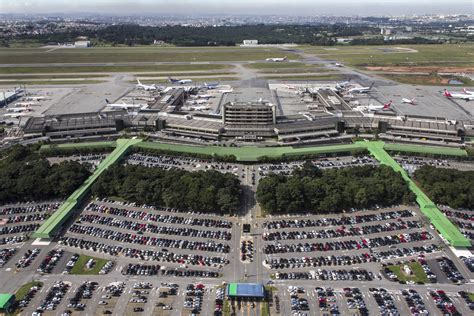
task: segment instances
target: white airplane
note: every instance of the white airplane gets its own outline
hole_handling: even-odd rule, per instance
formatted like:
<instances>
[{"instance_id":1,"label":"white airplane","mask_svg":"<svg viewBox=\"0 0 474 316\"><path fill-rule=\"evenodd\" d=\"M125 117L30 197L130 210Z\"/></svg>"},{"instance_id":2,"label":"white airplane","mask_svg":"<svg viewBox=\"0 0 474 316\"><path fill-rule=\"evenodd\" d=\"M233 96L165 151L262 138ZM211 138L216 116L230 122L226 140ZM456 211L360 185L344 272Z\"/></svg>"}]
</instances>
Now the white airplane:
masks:
<instances>
[{"instance_id":1,"label":"white airplane","mask_svg":"<svg viewBox=\"0 0 474 316\"><path fill-rule=\"evenodd\" d=\"M335 66L338 67L342 67L345 66L341 63L335 63Z\"/></svg>"},{"instance_id":2,"label":"white airplane","mask_svg":"<svg viewBox=\"0 0 474 316\"><path fill-rule=\"evenodd\" d=\"M26 99L24 100L29 101L38 101L45 100L48 98L44 96L29 96L24 98Z\"/></svg>"},{"instance_id":3,"label":"white airplane","mask_svg":"<svg viewBox=\"0 0 474 316\"><path fill-rule=\"evenodd\" d=\"M177 83L182 84L192 83L192 80L190 79L176 79L169 77L168 78L170 83L177 84Z\"/></svg>"},{"instance_id":4,"label":"white airplane","mask_svg":"<svg viewBox=\"0 0 474 316\"><path fill-rule=\"evenodd\" d=\"M24 112L31 111L31 108L29 107L13 107L11 108L7 108L7 112Z\"/></svg>"},{"instance_id":5,"label":"white airplane","mask_svg":"<svg viewBox=\"0 0 474 316\"><path fill-rule=\"evenodd\" d=\"M382 105L376 106L373 105L365 106L358 107L359 110L365 110L371 112L379 111L381 110L386 111L384 110L389 110L392 104L392 103L391 99L389 102Z\"/></svg>"},{"instance_id":6,"label":"white airplane","mask_svg":"<svg viewBox=\"0 0 474 316\"><path fill-rule=\"evenodd\" d=\"M228 93L232 93L233 91L233 89L232 88L228 89L222 89L217 91L223 94Z\"/></svg>"},{"instance_id":7,"label":"white airplane","mask_svg":"<svg viewBox=\"0 0 474 316\"><path fill-rule=\"evenodd\" d=\"M472 94L470 95L474 94L474 91L470 91L465 88L464 87L463 92L466 94Z\"/></svg>"},{"instance_id":8,"label":"white airplane","mask_svg":"<svg viewBox=\"0 0 474 316\"><path fill-rule=\"evenodd\" d=\"M125 110L132 109L138 109L143 110L141 109L145 109L149 106L146 104L128 104L124 102L120 103L110 103L108 99L104 100L106 101L108 107L114 108L127 109Z\"/></svg>"},{"instance_id":9,"label":"white airplane","mask_svg":"<svg viewBox=\"0 0 474 316\"><path fill-rule=\"evenodd\" d=\"M146 85L141 83L137 77L137 81L136 88L145 90L146 91L152 91L157 90L157 88L155 84L151 85Z\"/></svg>"},{"instance_id":10,"label":"white airplane","mask_svg":"<svg viewBox=\"0 0 474 316\"><path fill-rule=\"evenodd\" d=\"M336 85L336 89L340 90L345 88L346 86L350 84L350 79L347 81L341 82L337 82Z\"/></svg>"},{"instance_id":11,"label":"white airplane","mask_svg":"<svg viewBox=\"0 0 474 316\"><path fill-rule=\"evenodd\" d=\"M26 107L39 105L39 103L35 102L18 102L14 104L15 106Z\"/></svg>"},{"instance_id":12,"label":"white airplane","mask_svg":"<svg viewBox=\"0 0 474 316\"><path fill-rule=\"evenodd\" d=\"M219 87L220 82L216 82L218 83L205 83L204 86L208 89L213 90L211 89L215 89Z\"/></svg>"},{"instance_id":13,"label":"white airplane","mask_svg":"<svg viewBox=\"0 0 474 316\"><path fill-rule=\"evenodd\" d=\"M202 95L198 95L197 97L201 99L208 99L213 98L216 96L208 94L204 94Z\"/></svg>"},{"instance_id":14,"label":"white airplane","mask_svg":"<svg viewBox=\"0 0 474 316\"><path fill-rule=\"evenodd\" d=\"M373 82L369 87L366 87L352 88L347 91L349 93L369 93L371 90L374 84Z\"/></svg>"},{"instance_id":15,"label":"white airplane","mask_svg":"<svg viewBox=\"0 0 474 316\"><path fill-rule=\"evenodd\" d=\"M468 94L450 93L446 88L444 91L444 96L450 99L462 99L466 101L470 101L474 100L474 94Z\"/></svg>"},{"instance_id":16,"label":"white airplane","mask_svg":"<svg viewBox=\"0 0 474 316\"><path fill-rule=\"evenodd\" d=\"M282 58L266 58L266 61L273 62L283 62L287 61L287 56L286 56Z\"/></svg>"},{"instance_id":17,"label":"white airplane","mask_svg":"<svg viewBox=\"0 0 474 316\"><path fill-rule=\"evenodd\" d=\"M416 105L416 101L415 98L410 99L404 98L402 98L402 103L406 103L414 105Z\"/></svg>"}]
</instances>

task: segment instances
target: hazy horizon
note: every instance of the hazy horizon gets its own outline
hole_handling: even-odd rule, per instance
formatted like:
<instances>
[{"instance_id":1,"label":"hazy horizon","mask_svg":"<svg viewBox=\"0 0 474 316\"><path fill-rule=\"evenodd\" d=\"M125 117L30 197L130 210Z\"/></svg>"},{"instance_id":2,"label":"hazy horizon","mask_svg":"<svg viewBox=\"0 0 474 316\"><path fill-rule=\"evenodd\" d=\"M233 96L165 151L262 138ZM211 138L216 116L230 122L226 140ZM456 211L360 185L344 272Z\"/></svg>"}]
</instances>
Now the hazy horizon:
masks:
<instances>
[{"instance_id":1,"label":"hazy horizon","mask_svg":"<svg viewBox=\"0 0 474 316\"><path fill-rule=\"evenodd\" d=\"M418 0L415 5L411 0L391 0L382 2L378 0L363 0L356 3L345 0L320 1L302 0L293 0L290 4L288 0L261 0L257 2L253 0L228 1L208 0L177 0L171 4L167 1L161 0L141 0L137 1L123 0L85 0L71 3L59 0L38 0L22 1L0 0L0 12L21 14L90 13L118 15L140 14L156 15L165 14L200 15L210 14L231 15L248 14L269 15L273 14L282 15L387 15L436 14L474 14L474 1L468 0L449 1L443 0Z\"/></svg>"}]
</instances>

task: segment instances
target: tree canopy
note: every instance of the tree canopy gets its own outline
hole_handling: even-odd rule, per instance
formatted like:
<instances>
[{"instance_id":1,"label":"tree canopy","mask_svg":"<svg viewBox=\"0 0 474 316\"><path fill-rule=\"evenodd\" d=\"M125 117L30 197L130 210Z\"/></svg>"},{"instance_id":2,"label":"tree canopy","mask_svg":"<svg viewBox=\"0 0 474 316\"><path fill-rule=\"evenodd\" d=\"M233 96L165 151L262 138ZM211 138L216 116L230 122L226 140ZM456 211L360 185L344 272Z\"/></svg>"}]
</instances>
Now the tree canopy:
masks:
<instances>
[{"instance_id":1,"label":"tree canopy","mask_svg":"<svg viewBox=\"0 0 474 316\"><path fill-rule=\"evenodd\" d=\"M88 167L77 162L63 162L59 164L50 165L48 161L35 153L33 149L28 147L16 146L3 154L0 160L0 204L25 201L36 201L66 197L81 185L90 175Z\"/></svg>"},{"instance_id":2,"label":"tree canopy","mask_svg":"<svg viewBox=\"0 0 474 316\"><path fill-rule=\"evenodd\" d=\"M211 213L228 213L237 211L241 192L239 181L235 175L228 173L224 174L217 171L203 171L193 172L177 169L166 170L159 168L152 168L136 165L113 165L100 177L92 187L92 194L101 197L119 197L136 203L175 208L182 210L190 210Z\"/></svg>"},{"instance_id":3,"label":"tree canopy","mask_svg":"<svg viewBox=\"0 0 474 316\"><path fill-rule=\"evenodd\" d=\"M474 209L474 171L461 171L453 169L439 168L425 165L415 171L415 177L425 191L435 203L446 205L448 205L454 208L463 208Z\"/></svg>"},{"instance_id":4,"label":"tree canopy","mask_svg":"<svg viewBox=\"0 0 474 316\"><path fill-rule=\"evenodd\" d=\"M299 213L303 212L324 213L336 212L353 208L367 208L376 205L384 206L397 204L402 202L407 203L412 202L414 197L401 175L386 166L365 166L337 169L320 170L309 162L304 164L302 168L294 171L291 176L284 176L272 174L260 180L257 190L257 200L265 210L271 213Z\"/></svg>"}]
</instances>

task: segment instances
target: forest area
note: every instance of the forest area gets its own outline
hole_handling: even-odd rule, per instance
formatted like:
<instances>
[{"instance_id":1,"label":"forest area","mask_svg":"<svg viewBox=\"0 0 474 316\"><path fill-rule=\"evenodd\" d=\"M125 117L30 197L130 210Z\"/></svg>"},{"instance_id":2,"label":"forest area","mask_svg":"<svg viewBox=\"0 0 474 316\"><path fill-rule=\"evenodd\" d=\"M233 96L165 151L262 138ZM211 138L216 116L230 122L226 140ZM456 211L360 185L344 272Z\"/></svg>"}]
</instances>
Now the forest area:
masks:
<instances>
[{"instance_id":1,"label":"forest area","mask_svg":"<svg viewBox=\"0 0 474 316\"><path fill-rule=\"evenodd\" d=\"M82 165L77 162L63 162L59 164L50 165L48 160L36 153L33 147L16 146L2 153L0 160L0 204L30 201L39 201L63 198L67 197L85 181L91 174L87 165Z\"/></svg>"},{"instance_id":2,"label":"forest area","mask_svg":"<svg viewBox=\"0 0 474 316\"><path fill-rule=\"evenodd\" d=\"M353 208L360 209L369 208L376 205L387 206L403 203L410 203L414 201L414 196L401 176L387 166L366 166L337 169L320 170L307 161L302 168L294 171L291 176L284 176L272 174L260 180L257 190L257 200L268 213L330 213L339 212Z\"/></svg>"},{"instance_id":3,"label":"forest area","mask_svg":"<svg viewBox=\"0 0 474 316\"><path fill-rule=\"evenodd\" d=\"M415 171L415 180L420 183L422 188L435 203L449 206L453 208L465 208L474 210L474 171L463 171L452 169L434 167L425 165Z\"/></svg>"},{"instance_id":4,"label":"forest area","mask_svg":"<svg viewBox=\"0 0 474 316\"><path fill-rule=\"evenodd\" d=\"M224 174L214 170L193 172L177 169L166 170L159 168L150 168L142 166L126 165L116 165L110 167L96 182L92 187L92 194L99 197L118 197L127 201L150 205L174 208L184 211L196 211L206 213L212 213L229 214L237 211L240 203L241 190L239 181L235 175L228 173Z\"/></svg>"}]
</instances>

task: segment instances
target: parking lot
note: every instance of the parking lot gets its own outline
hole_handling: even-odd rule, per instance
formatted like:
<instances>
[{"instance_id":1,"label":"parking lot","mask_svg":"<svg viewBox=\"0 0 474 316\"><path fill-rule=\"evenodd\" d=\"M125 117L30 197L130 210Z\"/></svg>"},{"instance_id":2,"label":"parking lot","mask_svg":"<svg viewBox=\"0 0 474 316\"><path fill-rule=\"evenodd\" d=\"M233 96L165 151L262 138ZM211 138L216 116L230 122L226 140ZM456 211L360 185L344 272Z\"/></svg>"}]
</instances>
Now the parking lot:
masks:
<instances>
[{"instance_id":1,"label":"parking lot","mask_svg":"<svg viewBox=\"0 0 474 316\"><path fill-rule=\"evenodd\" d=\"M0 279L3 291L13 291L31 280L41 281L43 286L32 289L22 304L23 314L60 315L65 312L71 315L223 315L225 310L234 310L237 315L261 315L268 304L271 315L437 315L445 312L469 314L469 301L459 292L474 292L471 282L474 277L474 261L468 257L461 260L448 248L417 207L401 205L367 210L352 209L340 214L277 216L260 217L256 205L246 205L248 214L241 217L205 214L124 202L93 199L81 208L56 241L42 243L27 237L59 206L60 202L28 203L0 208ZM180 168L192 171L212 169L236 174L243 184L254 191L260 178L271 172L288 174L303 163L245 165L163 155L147 155L135 153L129 156L126 163L165 168ZM273 288L268 302L249 299L226 300L223 285L227 282L262 282ZM408 264L418 262L431 281L424 284L412 282L401 283L384 269L388 266ZM311 160L319 168L334 168L377 163L369 157L338 157ZM472 231L472 211L442 207L442 211L467 235ZM53 159L52 163L68 158L98 164L104 155L86 155ZM100 262L102 267L92 275L86 265L94 266ZM77 273L77 261L82 263L82 273ZM243 224L248 224L251 230L244 232Z\"/></svg>"}]
</instances>

